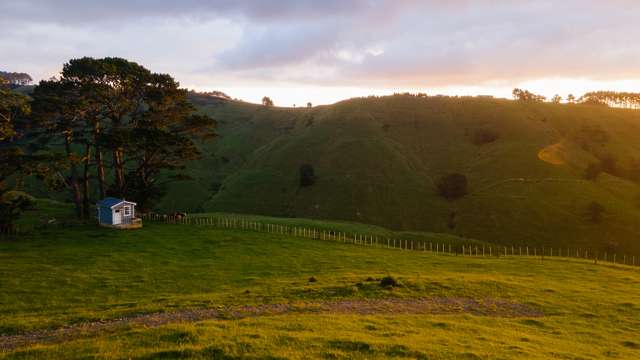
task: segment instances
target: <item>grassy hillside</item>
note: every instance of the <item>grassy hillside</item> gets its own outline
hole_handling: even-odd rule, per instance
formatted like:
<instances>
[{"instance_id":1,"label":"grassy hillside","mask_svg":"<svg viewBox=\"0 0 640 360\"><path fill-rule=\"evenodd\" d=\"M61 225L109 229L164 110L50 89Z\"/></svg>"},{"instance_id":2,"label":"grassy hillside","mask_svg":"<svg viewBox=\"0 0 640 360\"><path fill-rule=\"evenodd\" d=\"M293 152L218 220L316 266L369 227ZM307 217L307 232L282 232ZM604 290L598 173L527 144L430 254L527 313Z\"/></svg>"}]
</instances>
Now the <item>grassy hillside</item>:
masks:
<instances>
[{"instance_id":1,"label":"grassy hillside","mask_svg":"<svg viewBox=\"0 0 640 360\"><path fill-rule=\"evenodd\" d=\"M474 258L372 248L279 235L147 222L142 230L118 231L87 226L49 229L18 240L0 242L0 358L136 358L305 359L309 358L380 359L384 358L447 359L637 358L640 353L640 275L637 268L538 258ZM398 286L381 286L381 279L390 275L400 281Z\"/></svg>"},{"instance_id":2,"label":"grassy hillside","mask_svg":"<svg viewBox=\"0 0 640 360\"><path fill-rule=\"evenodd\" d=\"M221 136L215 143L203 144L205 158L190 165L190 171L196 180L175 185L160 205L163 210L217 211L366 222L400 230L418 230L459 235L496 243L583 247L613 251L640 253L640 189L638 185L640 157L640 112L596 106L524 103L486 98L468 98L392 96L349 100L337 104L306 109L266 108L239 102L227 102L200 97L193 98L199 109L219 119ZM441 177L450 173L462 173L468 178L468 195L450 202L438 194L436 184ZM317 178L313 186L300 188L299 169L302 164L312 164ZM592 221L587 208L594 201L604 208L600 221ZM595 177L585 176L586 168L598 163L602 171Z\"/></svg>"}]
</instances>

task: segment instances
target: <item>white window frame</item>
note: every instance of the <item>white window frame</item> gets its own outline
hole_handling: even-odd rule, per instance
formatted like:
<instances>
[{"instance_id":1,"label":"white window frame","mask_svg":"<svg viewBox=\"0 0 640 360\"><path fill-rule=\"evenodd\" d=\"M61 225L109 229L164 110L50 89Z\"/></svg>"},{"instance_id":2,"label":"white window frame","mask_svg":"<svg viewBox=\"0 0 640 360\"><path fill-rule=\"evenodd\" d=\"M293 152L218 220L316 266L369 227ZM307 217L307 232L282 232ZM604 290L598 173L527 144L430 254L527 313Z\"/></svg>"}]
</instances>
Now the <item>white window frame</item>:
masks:
<instances>
[{"instance_id":1,"label":"white window frame","mask_svg":"<svg viewBox=\"0 0 640 360\"><path fill-rule=\"evenodd\" d=\"M123 216L131 216L132 214L132 210L131 206L127 205L123 206Z\"/></svg>"}]
</instances>

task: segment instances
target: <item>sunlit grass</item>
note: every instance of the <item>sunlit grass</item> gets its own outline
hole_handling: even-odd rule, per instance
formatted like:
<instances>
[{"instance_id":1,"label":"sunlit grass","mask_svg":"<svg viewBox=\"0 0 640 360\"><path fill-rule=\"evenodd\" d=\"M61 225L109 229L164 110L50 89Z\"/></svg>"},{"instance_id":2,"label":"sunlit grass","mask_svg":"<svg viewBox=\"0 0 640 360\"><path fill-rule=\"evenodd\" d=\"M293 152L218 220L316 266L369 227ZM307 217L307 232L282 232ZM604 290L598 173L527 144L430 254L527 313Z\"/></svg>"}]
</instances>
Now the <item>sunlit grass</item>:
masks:
<instances>
[{"instance_id":1,"label":"sunlit grass","mask_svg":"<svg viewBox=\"0 0 640 360\"><path fill-rule=\"evenodd\" d=\"M502 298L534 307L546 314L540 318L501 318L463 314L437 315L384 314L360 316L353 314L293 314L231 320L211 320L149 328L136 325L73 338L67 342L16 349L4 354L10 357L44 357L59 358L97 356L102 358L157 357L209 358L213 355L301 358L387 358L393 356L412 358L547 358L551 357L594 358L613 356L630 359L638 355L640 320L640 273L635 268L534 258L474 258L375 248L247 231L218 230L208 227L148 224L140 231L116 231L91 227L51 230L23 240L0 242L0 333L15 334L76 323L158 311L169 312L182 309L297 302L309 303L340 299L459 297L477 299ZM366 280L391 275L403 285L390 291ZM319 281L310 284L311 275Z\"/></svg>"}]
</instances>

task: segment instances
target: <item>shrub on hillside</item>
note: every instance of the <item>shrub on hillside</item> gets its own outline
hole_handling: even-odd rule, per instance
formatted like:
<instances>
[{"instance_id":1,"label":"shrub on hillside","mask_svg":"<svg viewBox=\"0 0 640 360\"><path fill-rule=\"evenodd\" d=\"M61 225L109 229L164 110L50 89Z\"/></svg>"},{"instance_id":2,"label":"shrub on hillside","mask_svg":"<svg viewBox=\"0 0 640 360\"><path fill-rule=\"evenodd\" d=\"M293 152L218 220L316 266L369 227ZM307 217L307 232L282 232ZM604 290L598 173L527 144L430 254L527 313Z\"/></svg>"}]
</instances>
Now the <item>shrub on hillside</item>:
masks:
<instances>
[{"instance_id":1,"label":"shrub on hillside","mask_svg":"<svg viewBox=\"0 0 640 360\"><path fill-rule=\"evenodd\" d=\"M606 154L600 157L600 163L602 171L617 176L619 172L618 170L617 159L613 154Z\"/></svg>"},{"instance_id":2,"label":"shrub on hillside","mask_svg":"<svg viewBox=\"0 0 640 360\"><path fill-rule=\"evenodd\" d=\"M610 154L606 154L599 157L599 162L589 164L585 171L584 175L585 179L591 180L595 180L602 171L611 175L624 177L633 180L631 170L626 173L620 169L617 163L617 159L614 155Z\"/></svg>"},{"instance_id":3,"label":"shrub on hillside","mask_svg":"<svg viewBox=\"0 0 640 360\"><path fill-rule=\"evenodd\" d=\"M6 226L11 225L14 221L18 219L23 211L33 209L36 203L36 199L26 193L19 191L9 191L2 194L0 194L0 226Z\"/></svg>"},{"instance_id":4,"label":"shrub on hillside","mask_svg":"<svg viewBox=\"0 0 640 360\"><path fill-rule=\"evenodd\" d=\"M498 132L492 129L488 128L481 128L476 130L473 134L472 139L471 138L473 144L478 146L491 143L496 141L500 136Z\"/></svg>"},{"instance_id":5,"label":"shrub on hillside","mask_svg":"<svg viewBox=\"0 0 640 360\"><path fill-rule=\"evenodd\" d=\"M596 201L591 201L587 207L587 217L590 223L599 223L602 221L602 217L605 210L604 206L599 203Z\"/></svg>"},{"instance_id":6,"label":"shrub on hillside","mask_svg":"<svg viewBox=\"0 0 640 360\"><path fill-rule=\"evenodd\" d=\"M608 133L598 126L581 126L575 133L571 135L572 140L578 144L582 149L588 152L591 152L598 149L601 146L609 142L610 137Z\"/></svg>"},{"instance_id":7,"label":"shrub on hillside","mask_svg":"<svg viewBox=\"0 0 640 360\"><path fill-rule=\"evenodd\" d=\"M587 180L596 180L599 175L602 171L602 167L600 163L592 163L587 166L587 167L584 172L584 178Z\"/></svg>"},{"instance_id":8,"label":"shrub on hillside","mask_svg":"<svg viewBox=\"0 0 640 360\"><path fill-rule=\"evenodd\" d=\"M309 164L302 164L299 169L300 173L300 186L302 187L306 187L311 186L315 183L316 177L315 179L315 174L313 166Z\"/></svg>"},{"instance_id":9,"label":"shrub on hillside","mask_svg":"<svg viewBox=\"0 0 640 360\"><path fill-rule=\"evenodd\" d=\"M383 278L382 278L380 282L380 286L385 287L395 287L399 285L398 281L393 277L391 276L387 276Z\"/></svg>"},{"instance_id":10,"label":"shrub on hillside","mask_svg":"<svg viewBox=\"0 0 640 360\"><path fill-rule=\"evenodd\" d=\"M453 173L442 177L438 182L437 186L439 194L443 197L449 200L453 200L465 196L467 193L467 179L465 175L457 173Z\"/></svg>"}]
</instances>

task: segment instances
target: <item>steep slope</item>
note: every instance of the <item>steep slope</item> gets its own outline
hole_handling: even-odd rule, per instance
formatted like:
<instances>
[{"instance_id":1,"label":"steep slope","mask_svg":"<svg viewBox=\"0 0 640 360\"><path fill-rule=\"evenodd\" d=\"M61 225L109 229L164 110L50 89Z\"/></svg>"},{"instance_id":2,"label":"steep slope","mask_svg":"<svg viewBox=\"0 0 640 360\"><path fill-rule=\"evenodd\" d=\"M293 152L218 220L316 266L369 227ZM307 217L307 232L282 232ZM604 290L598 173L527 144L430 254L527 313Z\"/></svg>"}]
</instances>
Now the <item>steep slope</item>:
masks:
<instances>
[{"instance_id":1,"label":"steep slope","mask_svg":"<svg viewBox=\"0 0 640 360\"><path fill-rule=\"evenodd\" d=\"M340 219L378 224L396 229L447 232L502 244L537 244L559 246L582 246L603 251L625 250L640 253L640 223L640 188L636 182L640 160L640 112L595 106L524 103L484 98L415 97L399 96L353 99L329 106L301 109L267 108L236 102L225 102L198 97L193 100L201 110L219 119L221 136L218 141L202 145L205 158L192 164L190 170L195 180L174 185L160 206L166 210L242 212L281 216ZM438 194L436 183L443 175L460 172L468 178L468 195L450 202ZM313 186L299 187L299 167L303 164L313 165L317 179ZM605 208L601 215L588 212L594 201ZM590 166L599 169L594 176L585 176L585 170Z\"/></svg>"}]
</instances>

